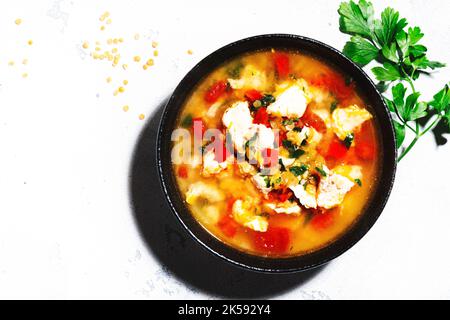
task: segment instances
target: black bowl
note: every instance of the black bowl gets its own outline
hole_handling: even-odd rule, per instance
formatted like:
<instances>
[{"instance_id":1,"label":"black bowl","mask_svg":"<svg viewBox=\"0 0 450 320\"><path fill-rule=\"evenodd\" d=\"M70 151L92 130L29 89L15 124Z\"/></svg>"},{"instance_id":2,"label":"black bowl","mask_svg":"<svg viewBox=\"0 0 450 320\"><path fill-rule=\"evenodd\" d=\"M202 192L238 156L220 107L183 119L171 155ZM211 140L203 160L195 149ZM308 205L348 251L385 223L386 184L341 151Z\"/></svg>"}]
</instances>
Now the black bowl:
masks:
<instances>
[{"instance_id":1,"label":"black bowl","mask_svg":"<svg viewBox=\"0 0 450 320\"><path fill-rule=\"evenodd\" d=\"M361 69L337 50L325 44L315 40L295 35L279 34L269 34L244 39L230 44L212 53L195 66L184 78L177 87L165 107L159 128L157 146L157 160L160 179L167 200L173 212L189 234L205 248L214 254L233 264L255 271L275 273L283 273L301 271L316 267L335 258L350 248L365 235L375 222L383 210L391 191L394 180L396 168L396 154L395 136L391 118L383 99L370 79ZM360 217L351 227L335 240L319 250L299 256L284 258L267 258L246 253L235 249L221 242L206 231L193 217L186 206L178 190L172 170L171 155L171 134L176 122L179 111L185 100L198 83L213 70L228 60L245 53L268 48L275 48L297 50L308 53L333 65L339 70L353 79L357 85L358 91L371 106L376 115L381 135L381 148L383 153L381 162L378 186L375 191L370 202Z\"/></svg>"}]
</instances>

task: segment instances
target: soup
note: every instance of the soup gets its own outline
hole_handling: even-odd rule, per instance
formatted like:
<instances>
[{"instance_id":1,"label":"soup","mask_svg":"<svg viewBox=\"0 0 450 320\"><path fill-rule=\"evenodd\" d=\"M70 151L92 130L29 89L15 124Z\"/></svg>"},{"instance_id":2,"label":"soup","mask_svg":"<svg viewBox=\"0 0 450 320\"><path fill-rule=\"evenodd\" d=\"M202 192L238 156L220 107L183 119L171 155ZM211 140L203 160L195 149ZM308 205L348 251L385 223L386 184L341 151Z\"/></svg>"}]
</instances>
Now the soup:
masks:
<instances>
[{"instance_id":1,"label":"soup","mask_svg":"<svg viewBox=\"0 0 450 320\"><path fill-rule=\"evenodd\" d=\"M225 63L203 79L189 96L179 114L177 127L172 137L173 142L172 157L174 174L180 192L195 219L212 235L233 248L257 255L271 257L284 257L301 255L321 248L337 238L355 222L369 201L377 183L378 165L381 154L376 121L370 108L358 93L357 84L320 59L300 52L273 49L248 53Z\"/></svg>"}]
</instances>

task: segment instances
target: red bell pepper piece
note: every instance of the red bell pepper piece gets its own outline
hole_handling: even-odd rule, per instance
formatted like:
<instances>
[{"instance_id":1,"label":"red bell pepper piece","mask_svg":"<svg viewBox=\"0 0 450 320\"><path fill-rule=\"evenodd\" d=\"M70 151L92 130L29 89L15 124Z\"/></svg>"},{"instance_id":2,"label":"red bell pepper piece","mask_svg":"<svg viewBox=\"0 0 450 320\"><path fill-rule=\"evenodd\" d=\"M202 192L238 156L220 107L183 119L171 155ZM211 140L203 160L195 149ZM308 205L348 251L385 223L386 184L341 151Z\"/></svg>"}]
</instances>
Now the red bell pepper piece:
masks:
<instances>
[{"instance_id":1,"label":"red bell pepper piece","mask_svg":"<svg viewBox=\"0 0 450 320\"><path fill-rule=\"evenodd\" d=\"M261 107L255 112L254 116L253 123L258 124L262 124L270 128L269 116L266 109L267 108Z\"/></svg>"},{"instance_id":2,"label":"red bell pepper piece","mask_svg":"<svg viewBox=\"0 0 450 320\"><path fill-rule=\"evenodd\" d=\"M246 91L245 94L244 93L246 99L251 103L252 103L257 100L259 100L263 98L263 96L259 91L254 89L249 89L251 90Z\"/></svg>"},{"instance_id":3,"label":"red bell pepper piece","mask_svg":"<svg viewBox=\"0 0 450 320\"><path fill-rule=\"evenodd\" d=\"M227 237L233 237L236 233L239 226L237 222L232 218L232 209L233 205L236 200L237 199L231 198L230 198L227 203L227 211L225 215L219 220L218 225L218 226Z\"/></svg>"},{"instance_id":4,"label":"red bell pepper piece","mask_svg":"<svg viewBox=\"0 0 450 320\"><path fill-rule=\"evenodd\" d=\"M275 68L279 78L284 78L288 76L289 74L289 57L287 54L278 52L274 54L274 58Z\"/></svg>"},{"instance_id":5,"label":"red bell pepper piece","mask_svg":"<svg viewBox=\"0 0 450 320\"><path fill-rule=\"evenodd\" d=\"M204 98L207 103L213 103L217 101L227 90L228 86L226 82L222 80L216 82L209 88L205 94Z\"/></svg>"},{"instance_id":6,"label":"red bell pepper piece","mask_svg":"<svg viewBox=\"0 0 450 320\"><path fill-rule=\"evenodd\" d=\"M326 155L326 158L332 158L336 160L340 160L344 158L347 154L348 150L344 144L339 139L335 137L330 144L328 151Z\"/></svg>"},{"instance_id":7,"label":"red bell pepper piece","mask_svg":"<svg viewBox=\"0 0 450 320\"><path fill-rule=\"evenodd\" d=\"M280 227L269 227L266 232L253 232L253 240L255 249L262 252L276 254L281 254L286 252L289 248L291 241L291 232L289 229Z\"/></svg>"},{"instance_id":8,"label":"red bell pepper piece","mask_svg":"<svg viewBox=\"0 0 450 320\"><path fill-rule=\"evenodd\" d=\"M335 218L334 217L334 210L330 210L332 211L327 211L323 213L314 213L314 215L312 219L311 220L311 225L317 230L322 230L326 229L331 226L334 222Z\"/></svg>"},{"instance_id":9,"label":"red bell pepper piece","mask_svg":"<svg viewBox=\"0 0 450 320\"><path fill-rule=\"evenodd\" d=\"M186 165L180 165L178 168L178 169L177 173L180 178L186 179L188 176L188 170Z\"/></svg>"}]
</instances>

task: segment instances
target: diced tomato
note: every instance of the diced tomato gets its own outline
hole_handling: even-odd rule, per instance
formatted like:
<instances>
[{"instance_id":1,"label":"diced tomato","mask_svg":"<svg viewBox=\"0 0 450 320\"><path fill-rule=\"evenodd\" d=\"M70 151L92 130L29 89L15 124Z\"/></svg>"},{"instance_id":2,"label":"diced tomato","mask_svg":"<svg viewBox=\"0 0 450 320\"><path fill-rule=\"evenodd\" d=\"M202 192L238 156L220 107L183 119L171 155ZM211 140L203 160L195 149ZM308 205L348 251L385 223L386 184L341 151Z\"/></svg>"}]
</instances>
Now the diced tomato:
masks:
<instances>
[{"instance_id":1,"label":"diced tomato","mask_svg":"<svg viewBox=\"0 0 450 320\"><path fill-rule=\"evenodd\" d=\"M258 124L262 124L270 128L269 117L266 108L262 107L260 107L255 113L253 121L253 123Z\"/></svg>"},{"instance_id":2,"label":"diced tomato","mask_svg":"<svg viewBox=\"0 0 450 320\"><path fill-rule=\"evenodd\" d=\"M291 241L291 233L289 229L280 227L269 227L266 232L254 232L253 235L254 246L256 250L267 253L271 253L280 254L285 253L289 248Z\"/></svg>"},{"instance_id":3,"label":"diced tomato","mask_svg":"<svg viewBox=\"0 0 450 320\"><path fill-rule=\"evenodd\" d=\"M248 101L252 103L257 100L259 100L263 98L263 96L258 90L252 89L245 92L245 97Z\"/></svg>"},{"instance_id":4,"label":"diced tomato","mask_svg":"<svg viewBox=\"0 0 450 320\"><path fill-rule=\"evenodd\" d=\"M368 161L373 160L375 157L376 152L375 135L373 128L369 122L365 122L362 126L360 131L355 136L355 148L356 154L360 159Z\"/></svg>"},{"instance_id":5,"label":"diced tomato","mask_svg":"<svg viewBox=\"0 0 450 320\"><path fill-rule=\"evenodd\" d=\"M312 85L324 87L331 91L335 95L337 99L341 101L350 97L354 90L354 83L347 84L344 78L340 74L331 71L325 74L322 74L315 78L310 81Z\"/></svg>"},{"instance_id":6,"label":"diced tomato","mask_svg":"<svg viewBox=\"0 0 450 320\"><path fill-rule=\"evenodd\" d=\"M322 213L318 212L314 214L313 218L311 220L311 225L317 230L322 230L326 229L331 226L334 222L335 219L334 210L330 210Z\"/></svg>"},{"instance_id":7,"label":"diced tomato","mask_svg":"<svg viewBox=\"0 0 450 320\"><path fill-rule=\"evenodd\" d=\"M239 226L238 224L230 215L226 214L219 220L218 225L218 226L224 234L228 237L233 237L236 233Z\"/></svg>"},{"instance_id":8,"label":"diced tomato","mask_svg":"<svg viewBox=\"0 0 450 320\"><path fill-rule=\"evenodd\" d=\"M270 167L274 166L278 164L278 149L273 149L267 148L263 150L262 149L263 163L264 167Z\"/></svg>"},{"instance_id":9,"label":"diced tomato","mask_svg":"<svg viewBox=\"0 0 450 320\"><path fill-rule=\"evenodd\" d=\"M177 173L179 177L184 179L188 177L188 169L186 165L181 165L178 167L178 171Z\"/></svg>"},{"instance_id":10,"label":"diced tomato","mask_svg":"<svg viewBox=\"0 0 450 320\"><path fill-rule=\"evenodd\" d=\"M336 160L340 160L344 158L346 155L348 150L344 144L339 139L335 137L330 144L326 157L327 159L332 158Z\"/></svg>"},{"instance_id":11,"label":"diced tomato","mask_svg":"<svg viewBox=\"0 0 450 320\"><path fill-rule=\"evenodd\" d=\"M356 151L356 153L360 159L368 161L373 160L375 157L375 148L373 143L362 141L363 142L358 142L355 147Z\"/></svg>"},{"instance_id":12,"label":"diced tomato","mask_svg":"<svg viewBox=\"0 0 450 320\"><path fill-rule=\"evenodd\" d=\"M303 116L296 125L297 126L302 127L303 125L307 125L314 128L314 129L323 134L326 133L327 129L326 125L322 118L319 117L319 116L307 109L306 113Z\"/></svg>"},{"instance_id":13,"label":"diced tomato","mask_svg":"<svg viewBox=\"0 0 450 320\"><path fill-rule=\"evenodd\" d=\"M202 118L193 118L192 121L192 125L194 132L194 137L197 139L202 140L205 132L206 130L206 126Z\"/></svg>"},{"instance_id":14,"label":"diced tomato","mask_svg":"<svg viewBox=\"0 0 450 320\"><path fill-rule=\"evenodd\" d=\"M268 196L270 201L284 202L291 198L293 194L290 190L286 189L280 189L276 190L273 190L269 192Z\"/></svg>"},{"instance_id":15,"label":"diced tomato","mask_svg":"<svg viewBox=\"0 0 450 320\"><path fill-rule=\"evenodd\" d=\"M233 205L236 200L237 199L231 198L227 201L227 211L225 215L219 220L218 225L218 226L227 237L233 237L236 233L239 226L237 222L232 218L232 209Z\"/></svg>"},{"instance_id":16,"label":"diced tomato","mask_svg":"<svg viewBox=\"0 0 450 320\"><path fill-rule=\"evenodd\" d=\"M284 78L288 76L289 74L289 58L287 54L277 52L277 53L274 54L274 61L276 70L279 78Z\"/></svg>"},{"instance_id":17,"label":"diced tomato","mask_svg":"<svg viewBox=\"0 0 450 320\"><path fill-rule=\"evenodd\" d=\"M205 94L204 98L206 102L210 103L214 103L215 102L226 92L228 87L227 82L221 80L214 83L208 90Z\"/></svg>"}]
</instances>

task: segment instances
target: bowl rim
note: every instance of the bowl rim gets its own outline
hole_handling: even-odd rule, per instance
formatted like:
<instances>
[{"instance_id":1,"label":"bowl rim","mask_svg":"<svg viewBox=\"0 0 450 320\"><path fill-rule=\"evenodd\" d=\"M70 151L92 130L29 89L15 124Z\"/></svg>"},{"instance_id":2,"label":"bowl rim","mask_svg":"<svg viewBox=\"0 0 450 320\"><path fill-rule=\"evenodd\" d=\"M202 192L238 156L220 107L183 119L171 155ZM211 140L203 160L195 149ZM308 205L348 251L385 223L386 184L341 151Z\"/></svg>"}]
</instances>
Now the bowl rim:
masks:
<instances>
[{"instance_id":1,"label":"bowl rim","mask_svg":"<svg viewBox=\"0 0 450 320\"><path fill-rule=\"evenodd\" d=\"M248 270L269 273L289 273L302 271L314 268L324 264L336 258L351 248L369 231L383 211L392 190L397 166L397 154L396 141L392 118L385 102L370 77L357 65L338 50L322 42L311 38L298 35L278 33L274 34L264 34L245 38L226 45L209 54L193 67L178 84L165 106L161 118L157 134L156 154L157 158L157 167L162 188L169 207L188 234L203 248L230 263ZM178 188L175 184L170 157L169 146L171 142L167 132L174 128L168 120L177 115L185 99L197 84L216 67L233 58L243 53L272 48L297 49L301 50L307 45L325 51L327 56L316 56L337 67L335 61L330 61L330 57L337 58L344 66L338 65L339 69L347 69L346 73L365 82L365 93L370 92L372 99L370 103L377 114L380 136L383 148L383 158L380 164L380 172L379 183L370 202L353 225L329 243L314 251L297 256L276 258L259 256L241 251L231 247L214 237L194 219L179 193ZM290 45L276 45L284 42ZM254 49L244 49L253 45ZM165 169L169 165L171 170Z\"/></svg>"}]
</instances>

